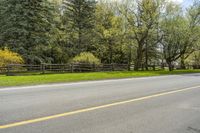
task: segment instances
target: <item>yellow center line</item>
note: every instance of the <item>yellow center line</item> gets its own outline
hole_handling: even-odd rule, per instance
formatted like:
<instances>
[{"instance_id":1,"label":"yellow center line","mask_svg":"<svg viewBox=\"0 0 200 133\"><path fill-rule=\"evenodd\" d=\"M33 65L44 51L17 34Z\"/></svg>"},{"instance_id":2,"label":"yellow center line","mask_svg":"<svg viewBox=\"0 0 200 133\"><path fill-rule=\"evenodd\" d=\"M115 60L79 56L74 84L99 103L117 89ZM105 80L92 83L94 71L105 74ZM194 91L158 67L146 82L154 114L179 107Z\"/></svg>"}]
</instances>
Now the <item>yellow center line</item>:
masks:
<instances>
[{"instance_id":1,"label":"yellow center line","mask_svg":"<svg viewBox=\"0 0 200 133\"><path fill-rule=\"evenodd\" d=\"M9 124L3 125L0 126L0 129L4 129L13 127L25 125L29 124L34 123L45 121L58 118L68 116L77 114L87 112L96 110L110 107L120 105L134 102L139 101L145 100L153 98L167 95L177 93L186 91L194 89L200 88L200 86L194 86L196 87L191 87L177 90L165 92L152 95L139 98L132 99L124 101L112 103L111 104L107 104L99 106L92 107L78 110L64 113L48 116L34 119L28 120L23 121Z\"/></svg>"}]
</instances>

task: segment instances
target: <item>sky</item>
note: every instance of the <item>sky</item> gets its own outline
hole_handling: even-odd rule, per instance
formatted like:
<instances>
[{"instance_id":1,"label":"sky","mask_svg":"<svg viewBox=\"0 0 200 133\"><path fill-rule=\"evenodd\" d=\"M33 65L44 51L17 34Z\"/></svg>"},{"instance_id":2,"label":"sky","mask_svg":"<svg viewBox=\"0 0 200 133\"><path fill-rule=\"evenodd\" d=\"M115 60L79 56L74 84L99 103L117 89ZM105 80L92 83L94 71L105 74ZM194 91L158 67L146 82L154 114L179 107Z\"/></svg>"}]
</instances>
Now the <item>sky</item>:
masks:
<instances>
[{"instance_id":1,"label":"sky","mask_svg":"<svg viewBox=\"0 0 200 133\"><path fill-rule=\"evenodd\" d=\"M193 2L195 0L167 0L169 1L173 1L173 2L181 4L184 8L186 8L190 6ZM113 0L116 1L122 1L120 0ZM108 0L108 1L109 1L110 0Z\"/></svg>"},{"instance_id":2,"label":"sky","mask_svg":"<svg viewBox=\"0 0 200 133\"><path fill-rule=\"evenodd\" d=\"M193 0L169 0L177 3L179 3L185 8L186 8L192 4Z\"/></svg>"}]
</instances>

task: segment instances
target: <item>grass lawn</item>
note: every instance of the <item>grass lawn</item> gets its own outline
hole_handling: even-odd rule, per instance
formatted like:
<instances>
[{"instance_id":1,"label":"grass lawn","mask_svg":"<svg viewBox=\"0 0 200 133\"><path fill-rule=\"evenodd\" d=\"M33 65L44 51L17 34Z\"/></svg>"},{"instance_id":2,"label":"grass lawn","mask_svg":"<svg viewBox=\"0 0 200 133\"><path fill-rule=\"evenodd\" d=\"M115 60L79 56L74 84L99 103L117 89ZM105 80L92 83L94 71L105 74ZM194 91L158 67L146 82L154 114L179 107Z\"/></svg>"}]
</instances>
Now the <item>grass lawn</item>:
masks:
<instances>
[{"instance_id":1,"label":"grass lawn","mask_svg":"<svg viewBox=\"0 0 200 133\"><path fill-rule=\"evenodd\" d=\"M0 87L13 86L30 85L34 85L52 83L57 83L74 82L79 81L94 80L111 79L124 78L137 77L156 76L172 74L176 74L195 73L200 73L200 70L176 70L172 72L166 71L142 71L134 72L136 71L117 72L103 72L83 73L77 73L57 74L50 74L25 76L6 76L0 75Z\"/></svg>"}]
</instances>

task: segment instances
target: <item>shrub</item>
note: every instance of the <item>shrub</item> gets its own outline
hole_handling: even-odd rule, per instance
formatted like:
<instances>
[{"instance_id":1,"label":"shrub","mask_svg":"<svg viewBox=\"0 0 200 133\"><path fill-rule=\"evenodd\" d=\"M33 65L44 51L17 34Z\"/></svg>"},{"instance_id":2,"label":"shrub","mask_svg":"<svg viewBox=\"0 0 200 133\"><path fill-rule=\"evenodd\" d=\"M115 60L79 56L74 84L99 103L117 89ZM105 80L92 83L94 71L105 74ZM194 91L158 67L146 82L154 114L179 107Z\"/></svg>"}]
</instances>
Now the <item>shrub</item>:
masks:
<instances>
[{"instance_id":1,"label":"shrub","mask_svg":"<svg viewBox=\"0 0 200 133\"><path fill-rule=\"evenodd\" d=\"M0 66L5 66L11 64L20 64L24 63L24 62L21 56L17 53L11 51L6 48L4 50L0 50Z\"/></svg>"},{"instance_id":2,"label":"shrub","mask_svg":"<svg viewBox=\"0 0 200 133\"><path fill-rule=\"evenodd\" d=\"M80 55L78 55L72 59L72 62L75 63L83 63L94 64L99 65L100 64L100 60L91 53L87 52L82 52L84 53L80 53Z\"/></svg>"}]
</instances>

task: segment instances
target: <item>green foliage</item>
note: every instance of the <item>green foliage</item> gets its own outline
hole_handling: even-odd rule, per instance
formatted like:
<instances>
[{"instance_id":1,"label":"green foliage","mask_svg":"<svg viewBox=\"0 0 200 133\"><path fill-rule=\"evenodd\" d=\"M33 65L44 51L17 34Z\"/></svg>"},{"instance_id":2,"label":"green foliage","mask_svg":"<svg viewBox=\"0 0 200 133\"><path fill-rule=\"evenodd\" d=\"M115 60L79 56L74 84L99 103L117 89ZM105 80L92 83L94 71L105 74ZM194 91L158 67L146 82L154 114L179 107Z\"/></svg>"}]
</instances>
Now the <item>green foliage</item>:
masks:
<instances>
[{"instance_id":1,"label":"green foliage","mask_svg":"<svg viewBox=\"0 0 200 133\"><path fill-rule=\"evenodd\" d=\"M24 63L24 62L21 56L17 53L11 51L6 48L4 50L0 50L0 67L9 65L10 64L20 64Z\"/></svg>"},{"instance_id":2,"label":"green foliage","mask_svg":"<svg viewBox=\"0 0 200 133\"><path fill-rule=\"evenodd\" d=\"M92 49L93 40L93 36L92 38L94 31L93 31L95 24L95 11L96 1L94 0L64 0L62 4L63 4L63 22L66 29L67 34L69 34L70 40L69 38L71 45L72 43L72 49L75 53L73 54L79 54L80 52L87 51Z\"/></svg>"},{"instance_id":3,"label":"green foliage","mask_svg":"<svg viewBox=\"0 0 200 133\"><path fill-rule=\"evenodd\" d=\"M87 52L82 52L84 53L79 53L81 54L77 56L72 59L72 62L77 63L83 63L94 64L99 65L100 64L100 60L91 53Z\"/></svg>"},{"instance_id":4,"label":"green foliage","mask_svg":"<svg viewBox=\"0 0 200 133\"><path fill-rule=\"evenodd\" d=\"M187 58L186 63L189 64L200 66L200 51L196 51L194 52Z\"/></svg>"},{"instance_id":5,"label":"green foliage","mask_svg":"<svg viewBox=\"0 0 200 133\"><path fill-rule=\"evenodd\" d=\"M136 2L134 1L124 1L123 5L120 7L120 11L124 17L125 17L129 24L129 28L131 29L132 36L131 34L130 36L136 45L136 54L134 62L135 66L135 70L137 70L142 67L142 66L144 63L144 59L146 59L146 64L144 65L148 66L148 62L147 61L149 57L149 49L156 49L157 40L155 41L153 41L155 35L153 36L151 35L155 33L157 37L158 36L157 32L158 18L160 17L160 13L159 11L162 6L160 2L160 0L141 0ZM152 44L148 45L147 43L149 43L151 41ZM153 48L149 48L150 46L155 47ZM128 46L131 47L131 45ZM148 51L147 49L148 46Z\"/></svg>"},{"instance_id":6,"label":"green foliage","mask_svg":"<svg viewBox=\"0 0 200 133\"><path fill-rule=\"evenodd\" d=\"M98 56L102 59L102 62L107 63L124 63L126 62L126 58L125 60L124 57L122 49L122 45L123 45L122 41L124 33L123 31L122 33L123 27L123 21L121 16L117 16L115 13L116 10L112 9L112 7L103 3L101 3L97 5L96 12L96 21L97 19L96 27L97 37L96 35L97 45L95 46L98 52Z\"/></svg>"},{"instance_id":7,"label":"green foliage","mask_svg":"<svg viewBox=\"0 0 200 133\"><path fill-rule=\"evenodd\" d=\"M8 47L13 50L16 51L21 54L27 63L33 63L31 58L41 58L34 54L35 51L32 50L39 45L48 45L50 42L50 34L49 34L53 28L53 15L54 11L53 6L48 0L41 0L37 1L33 0L28 1L12 0L2 0L1 3L1 7L5 8L1 8L1 12L0 31L0 38L2 42L3 45Z\"/></svg>"},{"instance_id":8,"label":"green foliage","mask_svg":"<svg viewBox=\"0 0 200 133\"><path fill-rule=\"evenodd\" d=\"M166 6L168 10L167 10L161 24L161 28L163 32L163 41L162 39L163 53L164 57L169 66L174 62L181 58L181 64L183 68L185 67L184 60L188 58L191 53L195 51L195 46L199 41L199 34L200 32L196 29L198 24L193 22L197 18L200 14L193 14L192 16L190 12L188 17L189 19L186 18L182 12L182 9L177 5L175 6L170 4ZM191 11L190 9L189 12ZM171 67L170 70L172 69Z\"/></svg>"},{"instance_id":9,"label":"green foliage","mask_svg":"<svg viewBox=\"0 0 200 133\"><path fill-rule=\"evenodd\" d=\"M184 11L180 5L163 0L125 0L118 2L111 0L24 0L1 0L0 5L0 48L7 47L13 51L19 53L24 59L26 64L54 63L58 64L63 63L68 63L69 59L83 52L88 52L92 53L101 60L102 63L134 63L136 71L144 67L148 70L148 65L165 63L167 62L169 66L175 62L179 62L179 60L184 67L184 61L193 60L190 56L193 52L199 50L198 46L200 41L200 2L197 0L194 1L193 5Z\"/></svg>"},{"instance_id":10,"label":"green foliage","mask_svg":"<svg viewBox=\"0 0 200 133\"><path fill-rule=\"evenodd\" d=\"M37 64L43 63L54 64L60 64L67 63L69 58L67 53L66 52L67 50L66 49L61 47L57 45L46 45L48 46L42 45L38 45L40 46L35 47L33 54L37 55L38 56L34 58L31 58L31 62L35 62Z\"/></svg>"}]
</instances>

